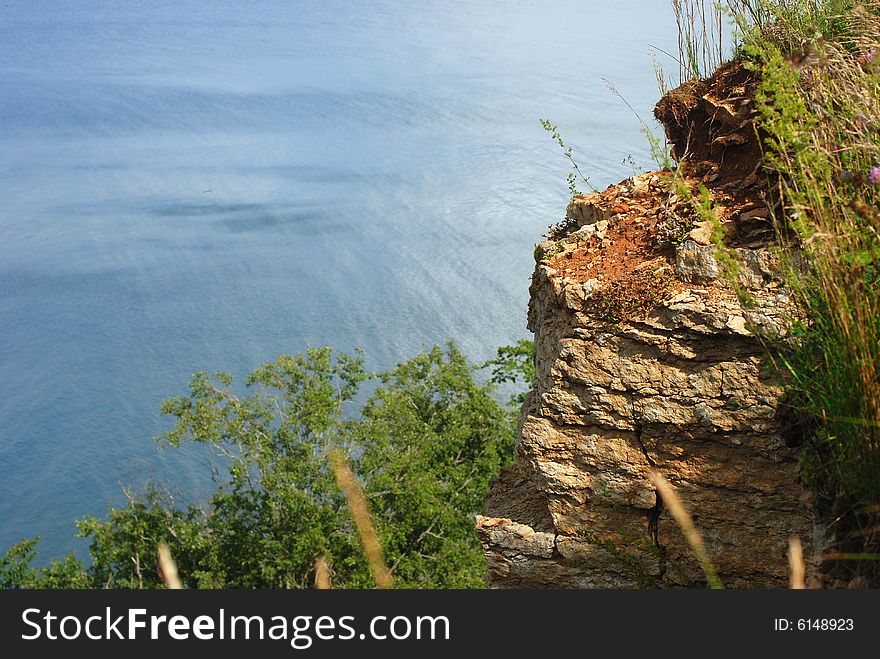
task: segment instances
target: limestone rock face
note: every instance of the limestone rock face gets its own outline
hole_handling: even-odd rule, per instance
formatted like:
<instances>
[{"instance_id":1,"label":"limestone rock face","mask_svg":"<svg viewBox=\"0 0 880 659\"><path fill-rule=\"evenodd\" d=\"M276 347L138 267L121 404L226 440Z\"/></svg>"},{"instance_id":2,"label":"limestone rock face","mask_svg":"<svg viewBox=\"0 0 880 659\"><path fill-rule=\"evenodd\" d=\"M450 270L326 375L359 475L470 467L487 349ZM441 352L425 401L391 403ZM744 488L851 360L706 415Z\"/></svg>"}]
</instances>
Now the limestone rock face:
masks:
<instances>
[{"instance_id":1,"label":"limestone rock face","mask_svg":"<svg viewBox=\"0 0 880 659\"><path fill-rule=\"evenodd\" d=\"M632 241L650 218L647 176L571 204L567 236L541 244L530 291L529 328L534 332L537 378L521 413L516 463L498 477L488 498L486 514L477 518L477 529L489 562L489 584L494 587L705 587L705 578L672 517L664 510L648 474L655 469L673 485L693 517L721 579L728 587L785 587L788 582L787 550L790 536L800 537L806 557L811 557L813 525L810 503L798 480L798 448L790 446L779 403L783 390L767 366L761 339L784 336L796 313L775 276L772 258L766 249L738 249L739 281L751 300L746 309L713 257L713 248L686 239L674 248L676 253L656 256ZM599 312L592 300L613 282L647 264L652 271L675 271L674 283L663 289L662 302L643 314L621 320ZM599 222L610 224L600 237L594 229ZM577 238L584 226L589 237Z\"/></svg>"}]
</instances>

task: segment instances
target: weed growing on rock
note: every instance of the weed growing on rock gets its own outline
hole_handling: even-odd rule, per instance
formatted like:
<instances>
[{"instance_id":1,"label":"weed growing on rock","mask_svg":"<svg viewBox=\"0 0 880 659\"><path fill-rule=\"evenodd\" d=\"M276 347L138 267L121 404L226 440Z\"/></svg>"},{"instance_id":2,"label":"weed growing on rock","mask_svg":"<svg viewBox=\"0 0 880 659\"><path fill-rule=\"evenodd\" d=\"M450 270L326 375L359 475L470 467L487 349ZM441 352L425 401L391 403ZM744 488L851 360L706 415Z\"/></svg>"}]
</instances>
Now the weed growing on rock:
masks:
<instances>
[{"instance_id":1,"label":"weed growing on rock","mask_svg":"<svg viewBox=\"0 0 880 659\"><path fill-rule=\"evenodd\" d=\"M641 125L641 131L648 142L652 157L659 170L671 170L675 168L669 147L665 139L660 136L646 123L635 109L620 92L612 82L603 78L603 81L608 88L634 115Z\"/></svg>"},{"instance_id":2,"label":"weed growing on rock","mask_svg":"<svg viewBox=\"0 0 880 659\"><path fill-rule=\"evenodd\" d=\"M591 296L590 301L593 311L596 315L614 322L619 322L644 318L667 297L673 287L675 280L670 270L664 268L659 271L642 270L629 273L617 279Z\"/></svg>"},{"instance_id":3,"label":"weed growing on rock","mask_svg":"<svg viewBox=\"0 0 880 659\"><path fill-rule=\"evenodd\" d=\"M578 179L589 187L591 192L599 192L590 182L589 178L584 175L572 155L572 148L565 143L560 134L556 125L545 119L539 119L540 123L545 130L553 135L552 137L558 144L574 170L569 172L567 180L570 192L573 195L583 194L577 189Z\"/></svg>"},{"instance_id":4,"label":"weed growing on rock","mask_svg":"<svg viewBox=\"0 0 880 659\"><path fill-rule=\"evenodd\" d=\"M680 75L681 81L705 77L713 71L722 63L724 55L723 36L723 11L716 2L703 0L671 0L677 26Z\"/></svg>"},{"instance_id":5,"label":"weed growing on rock","mask_svg":"<svg viewBox=\"0 0 880 659\"><path fill-rule=\"evenodd\" d=\"M661 252L672 249L683 242L694 228L697 218L690 196L690 189L685 185L677 172L670 184L673 191L683 187L685 194L678 192L671 193L653 231L652 242L654 249Z\"/></svg>"},{"instance_id":6,"label":"weed growing on rock","mask_svg":"<svg viewBox=\"0 0 880 659\"><path fill-rule=\"evenodd\" d=\"M859 2L795 0L772 2L745 0L739 22L744 35L743 52L760 81L755 99L759 125L765 136L765 164L778 177L784 224L795 235L778 237L792 255L806 255L806 270L790 259L786 281L808 316L795 347L776 358L788 377L792 405L815 428L803 452L804 477L816 494L820 512L835 520L841 555L880 556L880 535L877 524L880 513L880 362L880 154L880 67L876 53L880 43L880 1ZM840 575L880 574L880 562L838 562Z\"/></svg>"}]
</instances>

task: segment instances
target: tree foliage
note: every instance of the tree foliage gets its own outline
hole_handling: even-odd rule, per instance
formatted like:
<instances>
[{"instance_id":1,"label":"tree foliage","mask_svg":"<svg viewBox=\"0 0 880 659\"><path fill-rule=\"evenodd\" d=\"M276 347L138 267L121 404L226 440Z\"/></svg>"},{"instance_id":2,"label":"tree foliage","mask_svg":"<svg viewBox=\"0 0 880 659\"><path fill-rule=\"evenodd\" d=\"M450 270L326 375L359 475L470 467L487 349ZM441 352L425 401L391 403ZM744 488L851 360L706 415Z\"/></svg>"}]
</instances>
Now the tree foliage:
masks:
<instances>
[{"instance_id":1,"label":"tree foliage","mask_svg":"<svg viewBox=\"0 0 880 659\"><path fill-rule=\"evenodd\" d=\"M496 384L511 383L517 383L532 388L536 375L534 351L534 341L527 339L521 339L516 344L499 347L495 358L484 363L481 368L492 368L491 382ZM513 396L509 402L510 406L518 409L526 399L527 391L522 391Z\"/></svg>"},{"instance_id":2,"label":"tree foliage","mask_svg":"<svg viewBox=\"0 0 880 659\"><path fill-rule=\"evenodd\" d=\"M368 376L360 359L324 347L293 356L284 354L248 375L243 392L235 390L231 375L198 373L191 380L188 392L165 401L161 411L174 419L174 428L159 438L160 446L173 448L191 442L211 445L225 463L225 474L206 507L180 507L155 485L136 495L127 491L128 506L110 509L105 520L89 517L78 522L80 536L91 541L87 565L71 556L42 568L33 568L38 539L21 542L0 557L0 587L161 588L155 549L160 541L167 542L188 587L265 588L298 588L312 585L316 558L323 556L330 562L334 587L371 587L373 583L346 502L330 471L326 455L332 448L346 451L363 486L395 583L401 587L481 587L486 565L473 529L474 515L481 510L491 477L512 458L514 438L510 412L492 398L494 383L480 384L462 353L452 344L435 347L384 373ZM355 414L351 414L364 381L379 381Z\"/></svg>"}]
</instances>

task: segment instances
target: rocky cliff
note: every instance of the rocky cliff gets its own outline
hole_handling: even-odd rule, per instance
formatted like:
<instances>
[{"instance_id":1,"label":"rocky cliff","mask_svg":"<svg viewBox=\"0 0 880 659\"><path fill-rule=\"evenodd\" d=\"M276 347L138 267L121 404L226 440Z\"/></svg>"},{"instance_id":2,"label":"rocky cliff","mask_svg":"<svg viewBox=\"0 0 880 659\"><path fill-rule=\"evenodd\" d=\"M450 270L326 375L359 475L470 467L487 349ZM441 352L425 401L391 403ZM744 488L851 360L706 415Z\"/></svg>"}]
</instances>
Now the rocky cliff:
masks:
<instances>
[{"instance_id":1,"label":"rocky cliff","mask_svg":"<svg viewBox=\"0 0 880 659\"><path fill-rule=\"evenodd\" d=\"M731 65L706 82L692 83L666 96L654 111L663 123L679 165L677 174L665 171L641 175L596 194L575 197L568 207L565 221L550 230L550 239L536 247L536 266L530 291L529 328L535 334L536 383L521 411L516 463L501 473L489 494L486 515L477 518L477 528L489 562L489 584L498 587L676 587L705 585L704 575L648 478L657 469L675 487L691 513L723 582L730 587L787 586L789 537L798 536L810 558L814 526L809 499L799 483L797 439L780 409L781 386L766 363L767 342L783 340L797 313L779 280L770 248L772 199L761 173L750 98L753 83L745 70ZM702 185L704 203L719 223L693 210ZM712 241L723 241L723 253Z\"/></svg>"}]
</instances>

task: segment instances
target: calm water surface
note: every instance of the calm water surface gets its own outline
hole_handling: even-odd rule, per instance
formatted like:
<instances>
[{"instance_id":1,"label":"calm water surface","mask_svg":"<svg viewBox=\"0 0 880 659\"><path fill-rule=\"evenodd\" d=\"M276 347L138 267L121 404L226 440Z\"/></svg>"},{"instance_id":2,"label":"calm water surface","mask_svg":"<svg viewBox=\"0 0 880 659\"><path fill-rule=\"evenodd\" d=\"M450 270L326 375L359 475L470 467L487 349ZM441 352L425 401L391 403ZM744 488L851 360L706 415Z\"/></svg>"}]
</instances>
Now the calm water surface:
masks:
<instances>
[{"instance_id":1,"label":"calm water surface","mask_svg":"<svg viewBox=\"0 0 880 659\"><path fill-rule=\"evenodd\" d=\"M454 338L474 361L491 357L496 346L524 337L532 247L549 223L560 220L567 200L566 162L537 120L545 116L556 122L598 187L632 174L627 155L645 168L651 163L637 121L601 81L609 78L647 121L657 94L648 48L675 49L674 20L662 0L552 2L400 1L131 2L7 0L0 8L0 537L0 551L24 537L43 535L43 555L85 550L72 521L122 501L121 484L153 476L197 501L211 490L208 454L194 450L156 452L152 438L169 427L158 411L161 400L184 389L193 371L222 369L240 375L280 353L328 344L347 351L362 346L369 368L384 369L434 343Z\"/></svg>"}]
</instances>

